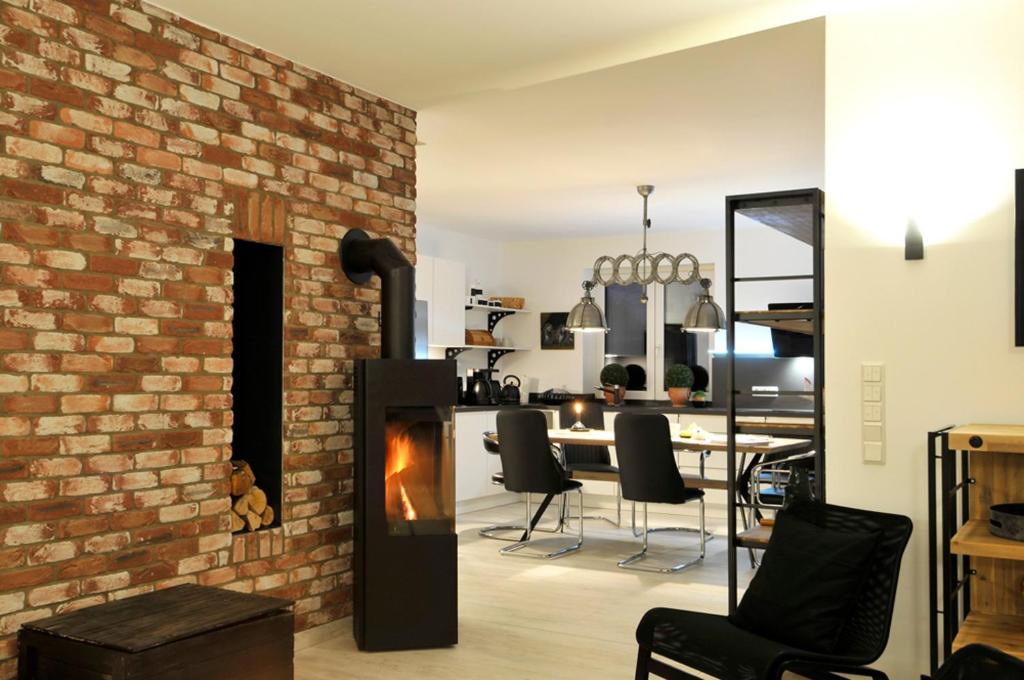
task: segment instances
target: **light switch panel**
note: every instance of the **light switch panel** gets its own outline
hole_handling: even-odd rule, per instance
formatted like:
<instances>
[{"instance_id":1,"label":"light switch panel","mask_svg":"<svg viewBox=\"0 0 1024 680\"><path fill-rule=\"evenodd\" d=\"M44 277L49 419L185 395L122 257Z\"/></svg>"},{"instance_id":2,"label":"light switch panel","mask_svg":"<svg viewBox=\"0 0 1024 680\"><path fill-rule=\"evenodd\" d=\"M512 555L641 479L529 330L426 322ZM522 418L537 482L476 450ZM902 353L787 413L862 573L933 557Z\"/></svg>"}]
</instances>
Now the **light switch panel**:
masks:
<instances>
[{"instance_id":1,"label":"light switch panel","mask_svg":"<svg viewBox=\"0 0 1024 680\"><path fill-rule=\"evenodd\" d=\"M862 458L865 463L884 464L885 435L884 410L884 365L879 362L863 362L861 366L861 386L862 396L861 411L862 445Z\"/></svg>"},{"instance_id":2,"label":"light switch panel","mask_svg":"<svg viewBox=\"0 0 1024 680\"><path fill-rule=\"evenodd\" d=\"M882 384L880 383L866 382L862 384L863 401L868 402L881 402L882 398Z\"/></svg>"},{"instance_id":3,"label":"light switch panel","mask_svg":"<svg viewBox=\"0 0 1024 680\"><path fill-rule=\"evenodd\" d=\"M868 423L862 425L862 435L864 443L882 443L882 428L881 424L866 424Z\"/></svg>"},{"instance_id":4,"label":"light switch panel","mask_svg":"<svg viewBox=\"0 0 1024 680\"><path fill-rule=\"evenodd\" d=\"M884 448L882 443L866 442L863 445L863 458L864 462L873 463L884 463Z\"/></svg>"}]
</instances>

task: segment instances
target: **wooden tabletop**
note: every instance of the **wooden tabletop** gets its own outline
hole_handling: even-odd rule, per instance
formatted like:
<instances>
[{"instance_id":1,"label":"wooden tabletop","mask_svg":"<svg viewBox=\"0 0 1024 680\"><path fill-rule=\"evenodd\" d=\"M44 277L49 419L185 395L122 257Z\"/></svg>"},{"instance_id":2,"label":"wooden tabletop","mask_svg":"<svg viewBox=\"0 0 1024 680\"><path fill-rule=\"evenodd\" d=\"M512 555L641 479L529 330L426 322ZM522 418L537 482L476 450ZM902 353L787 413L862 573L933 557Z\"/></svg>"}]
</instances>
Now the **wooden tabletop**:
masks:
<instances>
[{"instance_id":1,"label":"wooden tabletop","mask_svg":"<svg viewBox=\"0 0 1024 680\"><path fill-rule=\"evenodd\" d=\"M1024 453L1024 425L988 424L970 424L953 428L948 434L949 445L952 450L967 450L980 452L1015 453Z\"/></svg>"},{"instance_id":2,"label":"wooden tabletop","mask_svg":"<svg viewBox=\"0 0 1024 680\"><path fill-rule=\"evenodd\" d=\"M740 453L753 453L770 454L804 449L811 444L807 439L800 439L773 437L768 438L758 435L738 435L736 451ZM548 431L549 440L553 443L601 446L615 446L614 433L606 430L591 430L577 433L567 429L553 429ZM727 451L726 435L711 434L708 441L671 436L672 444L674 450L701 451ZM493 433L491 438L497 441L497 434Z\"/></svg>"}]
</instances>

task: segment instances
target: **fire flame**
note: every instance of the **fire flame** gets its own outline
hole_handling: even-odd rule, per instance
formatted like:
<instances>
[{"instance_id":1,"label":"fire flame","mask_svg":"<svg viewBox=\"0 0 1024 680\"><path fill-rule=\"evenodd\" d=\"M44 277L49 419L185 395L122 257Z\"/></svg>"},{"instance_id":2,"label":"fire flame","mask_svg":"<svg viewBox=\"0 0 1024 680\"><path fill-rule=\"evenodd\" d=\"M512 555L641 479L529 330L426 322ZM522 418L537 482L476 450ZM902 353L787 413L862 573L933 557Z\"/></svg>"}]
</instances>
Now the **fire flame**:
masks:
<instances>
[{"instance_id":1,"label":"fire flame","mask_svg":"<svg viewBox=\"0 0 1024 680\"><path fill-rule=\"evenodd\" d=\"M411 521L417 519L417 513L408 496L404 486L400 482L399 487L401 498L403 516L405 520Z\"/></svg>"},{"instance_id":2,"label":"fire flame","mask_svg":"<svg viewBox=\"0 0 1024 680\"><path fill-rule=\"evenodd\" d=\"M416 520L418 516L405 488L400 479L391 479L396 475L413 464L413 444L411 438L405 431L388 437L387 442L388 448L385 468L386 486L398 482L403 515L404 519L409 521Z\"/></svg>"}]
</instances>

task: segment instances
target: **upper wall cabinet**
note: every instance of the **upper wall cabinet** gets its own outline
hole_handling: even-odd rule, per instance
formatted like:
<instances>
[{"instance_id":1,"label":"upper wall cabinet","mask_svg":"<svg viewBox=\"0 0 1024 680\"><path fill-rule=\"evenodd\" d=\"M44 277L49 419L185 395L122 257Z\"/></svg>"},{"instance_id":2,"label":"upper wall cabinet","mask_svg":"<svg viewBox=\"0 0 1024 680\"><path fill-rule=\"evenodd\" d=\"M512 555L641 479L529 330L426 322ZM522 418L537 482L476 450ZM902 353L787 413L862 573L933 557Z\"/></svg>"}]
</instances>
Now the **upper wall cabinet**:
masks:
<instances>
[{"instance_id":1,"label":"upper wall cabinet","mask_svg":"<svg viewBox=\"0 0 1024 680\"><path fill-rule=\"evenodd\" d=\"M419 254L417 258L416 271L416 299L428 302L428 344L439 346L461 346L465 344L465 314L464 307L466 292L466 272L464 263Z\"/></svg>"}]
</instances>

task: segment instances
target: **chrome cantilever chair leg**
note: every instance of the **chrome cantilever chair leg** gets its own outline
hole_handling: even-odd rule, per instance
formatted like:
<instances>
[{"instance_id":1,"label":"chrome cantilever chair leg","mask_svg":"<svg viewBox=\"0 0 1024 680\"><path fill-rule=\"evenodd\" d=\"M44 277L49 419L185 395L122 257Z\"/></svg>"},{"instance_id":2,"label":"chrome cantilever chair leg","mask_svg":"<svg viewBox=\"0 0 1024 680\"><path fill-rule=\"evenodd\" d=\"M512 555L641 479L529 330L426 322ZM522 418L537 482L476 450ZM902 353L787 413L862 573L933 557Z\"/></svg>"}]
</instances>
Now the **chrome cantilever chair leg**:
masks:
<instances>
[{"instance_id":1,"label":"chrome cantilever chair leg","mask_svg":"<svg viewBox=\"0 0 1024 680\"><path fill-rule=\"evenodd\" d=\"M643 550L617 563L619 568L660 573L676 573L686 568L702 562L705 556L706 541L707 535L705 524L705 505L704 498L699 499L699 527L695 529L687 527L668 527L648 529L648 512L647 503L644 503L643 516L642 549ZM694 532L698 533L699 556L668 567L646 566L642 564L637 564L647 559L648 545L648 537L650 533L663 531Z\"/></svg>"},{"instance_id":2,"label":"chrome cantilever chair leg","mask_svg":"<svg viewBox=\"0 0 1024 680\"><path fill-rule=\"evenodd\" d=\"M527 502L526 517L526 538L511 545L500 549L499 554L544 559L554 559L579 550L583 543L583 524L582 520L583 510L583 495L581 489L577 489L578 496L579 520L577 539L575 543L548 553L517 552L531 545L533 532L529 528L531 517L531 505ZM560 528L562 524L560 520L559 524ZM559 496L565 497L564 493Z\"/></svg>"},{"instance_id":3,"label":"chrome cantilever chair leg","mask_svg":"<svg viewBox=\"0 0 1024 680\"><path fill-rule=\"evenodd\" d=\"M597 520L604 521L617 528L622 528L622 500L621 485L616 484L617 495L616 496L616 520L600 515L584 515L582 519L589 520ZM634 528L635 526L635 503L634 505ZM567 521L572 519L567 517ZM634 534L638 536L639 534Z\"/></svg>"},{"instance_id":4,"label":"chrome cantilever chair leg","mask_svg":"<svg viewBox=\"0 0 1024 680\"><path fill-rule=\"evenodd\" d=\"M522 532L526 530L526 525L511 524L507 525L489 525L478 530L478 534L482 537L494 540L498 540L515 543L521 540ZM564 500L560 496L559 501L559 510L558 514L559 520L553 528L535 528L534 531L539 531L547 533L561 533L564 529L564 517L563 508ZM526 494L527 518L531 517L531 497L529 493ZM495 535L500 532L519 532L514 536L507 536Z\"/></svg>"}]
</instances>

